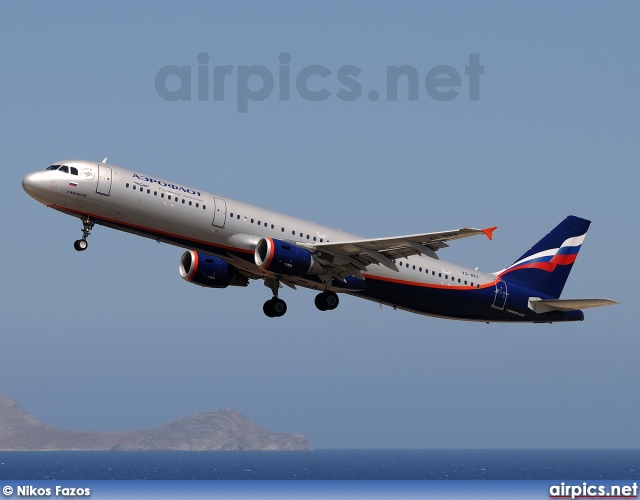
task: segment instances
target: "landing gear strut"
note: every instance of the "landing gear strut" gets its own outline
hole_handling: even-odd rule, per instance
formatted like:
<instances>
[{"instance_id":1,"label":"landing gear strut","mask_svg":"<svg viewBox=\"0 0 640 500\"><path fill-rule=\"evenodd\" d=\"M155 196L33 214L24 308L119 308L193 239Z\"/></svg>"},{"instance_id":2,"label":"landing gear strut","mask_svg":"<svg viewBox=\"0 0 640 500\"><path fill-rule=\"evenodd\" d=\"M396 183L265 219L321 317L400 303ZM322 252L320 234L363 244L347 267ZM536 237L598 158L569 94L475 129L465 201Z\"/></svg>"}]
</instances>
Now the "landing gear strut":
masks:
<instances>
[{"instance_id":1,"label":"landing gear strut","mask_svg":"<svg viewBox=\"0 0 640 500\"><path fill-rule=\"evenodd\" d=\"M279 280L270 278L265 278L264 284L272 290L273 294L273 298L265 302L263 306L263 311L266 316L271 318L283 316L287 310L287 306L285 301L278 298L278 293L280 286Z\"/></svg>"},{"instance_id":2,"label":"landing gear strut","mask_svg":"<svg viewBox=\"0 0 640 500\"><path fill-rule=\"evenodd\" d=\"M90 234L95 222L92 218L86 217L82 219L83 227L82 231L83 235L82 239L77 240L74 242L74 246L75 250L80 251L84 251L88 246L87 238Z\"/></svg>"},{"instance_id":3,"label":"landing gear strut","mask_svg":"<svg viewBox=\"0 0 640 500\"><path fill-rule=\"evenodd\" d=\"M315 304L317 308L321 311L333 310L337 307L339 303L339 299L338 295L334 292L327 290L315 296Z\"/></svg>"}]
</instances>

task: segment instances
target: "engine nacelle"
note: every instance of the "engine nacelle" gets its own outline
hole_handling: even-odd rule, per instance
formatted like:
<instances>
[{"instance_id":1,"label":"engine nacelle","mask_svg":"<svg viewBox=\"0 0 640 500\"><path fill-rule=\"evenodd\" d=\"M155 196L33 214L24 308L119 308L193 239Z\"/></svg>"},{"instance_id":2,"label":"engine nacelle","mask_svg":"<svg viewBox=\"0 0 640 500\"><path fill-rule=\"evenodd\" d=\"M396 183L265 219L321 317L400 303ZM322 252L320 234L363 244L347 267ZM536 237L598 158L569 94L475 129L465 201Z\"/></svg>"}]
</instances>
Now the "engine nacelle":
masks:
<instances>
[{"instance_id":1,"label":"engine nacelle","mask_svg":"<svg viewBox=\"0 0 640 500\"><path fill-rule=\"evenodd\" d=\"M257 244L254 253L256 265L264 269L274 273L283 275L302 276L308 274L322 274L326 271L316 260L311 252L292 243L272 238L261 238Z\"/></svg>"},{"instance_id":2,"label":"engine nacelle","mask_svg":"<svg viewBox=\"0 0 640 500\"><path fill-rule=\"evenodd\" d=\"M248 286L248 279L242 275L232 266L218 257L213 256L194 251L187 251L181 256L179 268L180 275L185 281L209 288L225 288L228 286Z\"/></svg>"}]
</instances>

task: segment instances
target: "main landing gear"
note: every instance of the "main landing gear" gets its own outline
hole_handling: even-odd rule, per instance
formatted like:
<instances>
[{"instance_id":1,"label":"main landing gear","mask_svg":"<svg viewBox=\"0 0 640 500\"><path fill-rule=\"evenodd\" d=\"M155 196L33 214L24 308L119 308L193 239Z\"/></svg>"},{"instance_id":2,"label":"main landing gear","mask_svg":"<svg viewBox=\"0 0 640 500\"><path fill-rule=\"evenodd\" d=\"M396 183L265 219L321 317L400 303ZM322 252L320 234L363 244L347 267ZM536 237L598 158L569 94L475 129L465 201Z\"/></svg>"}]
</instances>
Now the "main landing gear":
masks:
<instances>
[{"instance_id":1,"label":"main landing gear","mask_svg":"<svg viewBox=\"0 0 640 500\"><path fill-rule=\"evenodd\" d=\"M265 278L264 284L273 291L273 298L265 302L263 306L263 311L266 316L271 318L283 316L287 310L286 302L278 298L278 292L281 285L279 279Z\"/></svg>"},{"instance_id":2,"label":"main landing gear","mask_svg":"<svg viewBox=\"0 0 640 500\"><path fill-rule=\"evenodd\" d=\"M338 306L339 302L338 295L334 292L327 290L315 296L315 304L318 310L323 311L334 310Z\"/></svg>"},{"instance_id":3,"label":"main landing gear","mask_svg":"<svg viewBox=\"0 0 640 500\"><path fill-rule=\"evenodd\" d=\"M271 318L276 317L280 317L284 315L287 311L287 307L286 302L281 299L277 297L273 297L273 298L265 302L263 306L263 311L265 315Z\"/></svg>"},{"instance_id":4,"label":"main landing gear","mask_svg":"<svg viewBox=\"0 0 640 500\"><path fill-rule=\"evenodd\" d=\"M280 287L280 283L279 280L275 279L266 278L264 284L272 290L273 294L273 298L265 302L263 306L263 311L266 316L271 318L283 316L287 310L286 302L278 297L278 291ZM315 296L315 306L321 311L325 311L334 310L339 304L339 296L334 292L327 290Z\"/></svg>"},{"instance_id":5,"label":"main landing gear","mask_svg":"<svg viewBox=\"0 0 640 500\"><path fill-rule=\"evenodd\" d=\"M74 242L74 246L75 250L80 251L84 251L88 246L87 238L90 234L95 222L92 218L86 217L82 219L83 227L82 231L83 235L82 239L77 240Z\"/></svg>"}]
</instances>

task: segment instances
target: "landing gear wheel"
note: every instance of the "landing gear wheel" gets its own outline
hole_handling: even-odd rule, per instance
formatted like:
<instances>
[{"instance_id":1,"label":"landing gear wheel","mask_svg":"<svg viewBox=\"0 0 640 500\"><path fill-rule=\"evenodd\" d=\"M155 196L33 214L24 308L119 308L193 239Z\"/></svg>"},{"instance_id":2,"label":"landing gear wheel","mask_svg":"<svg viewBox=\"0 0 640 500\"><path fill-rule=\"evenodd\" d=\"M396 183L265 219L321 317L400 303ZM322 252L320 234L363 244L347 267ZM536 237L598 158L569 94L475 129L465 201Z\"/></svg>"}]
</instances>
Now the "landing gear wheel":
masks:
<instances>
[{"instance_id":1,"label":"landing gear wheel","mask_svg":"<svg viewBox=\"0 0 640 500\"><path fill-rule=\"evenodd\" d=\"M326 291L319 294L315 297L315 304L317 308L321 311L334 310L339 304L339 299L338 295L334 292Z\"/></svg>"},{"instance_id":2,"label":"landing gear wheel","mask_svg":"<svg viewBox=\"0 0 640 500\"><path fill-rule=\"evenodd\" d=\"M87 239L91 232L95 224L95 220L89 217L84 217L82 220L83 227L82 231L83 235L82 239L74 241L74 246L75 250L79 251L83 251L87 249L88 245Z\"/></svg>"},{"instance_id":3,"label":"landing gear wheel","mask_svg":"<svg viewBox=\"0 0 640 500\"><path fill-rule=\"evenodd\" d=\"M277 298L273 298L275 299L272 299L272 308L274 312L276 317L280 317L284 315L285 314L287 310L287 306L285 301L281 299Z\"/></svg>"},{"instance_id":4,"label":"landing gear wheel","mask_svg":"<svg viewBox=\"0 0 640 500\"><path fill-rule=\"evenodd\" d=\"M284 315L287 311L287 307L286 302L281 299L275 297L270 300L266 301L263 306L263 311L267 317L280 317Z\"/></svg>"},{"instance_id":5,"label":"landing gear wheel","mask_svg":"<svg viewBox=\"0 0 640 500\"><path fill-rule=\"evenodd\" d=\"M74 243L74 249L78 251L82 251L86 250L88 246L88 242L83 239L79 239L81 240L76 240Z\"/></svg>"},{"instance_id":6,"label":"landing gear wheel","mask_svg":"<svg viewBox=\"0 0 640 500\"><path fill-rule=\"evenodd\" d=\"M263 307L263 311L266 316L271 318L275 317L275 313L272 309L272 300L268 300L264 303Z\"/></svg>"}]
</instances>

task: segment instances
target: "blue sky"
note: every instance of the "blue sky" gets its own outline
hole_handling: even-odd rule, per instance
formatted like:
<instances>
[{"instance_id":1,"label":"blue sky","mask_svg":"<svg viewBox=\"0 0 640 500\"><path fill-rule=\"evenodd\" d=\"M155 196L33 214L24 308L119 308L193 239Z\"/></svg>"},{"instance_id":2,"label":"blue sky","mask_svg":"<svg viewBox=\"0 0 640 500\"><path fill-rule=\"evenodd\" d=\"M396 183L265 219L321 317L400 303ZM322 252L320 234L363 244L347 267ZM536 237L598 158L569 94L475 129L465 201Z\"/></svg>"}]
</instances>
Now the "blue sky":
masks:
<instances>
[{"instance_id":1,"label":"blue sky","mask_svg":"<svg viewBox=\"0 0 640 500\"><path fill-rule=\"evenodd\" d=\"M638 3L388 2L249 2L1 3L0 8L0 129L5 190L0 248L3 282L0 390L47 424L73 429L118 430L153 427L197 411L233 407L270 430L303 432L316 448L640 448L637 355L640 349L636 319L635 255L640 117ZM207 290L182 282L177 271L181 249L96 226L88 252L76 253L71 245L80 235L81 223L38 204L24 193L19 181L27 173L68 157L97 160L108 156L111 163L370 237L498 225L492 242L479 238L459 241L439 254L444 259L489 271L502 270L569 213L593 220L590 231L562 297L608 297L622 304L588 312L583 323L548 325L485 325L416 316L345 296L333 313L320 313L313 305L314 292L283 290L289 309L285 317L270 321L261 312L269 291L258 281L243 289ZM168 65L191 66L191 100L167 101L156 92L157 74ZM274 77L274 90L239 113L242 67L260 66ZM431 98L425 85L430 69L444 65L461 75L456 97L447 101ZM397 102L386 99L387 67L409 65L419 74L418 100L411 100L401 82ZM328 98L313 102L299 95L295 78L309 66L328 68L329 76L308 78L309 90L328 90ZM361 96L351 102L340 98L342 67L357 67ZM469 99L470 81L465 71L472 53L480 56L479 99ZM231 66L223 100L213 100L214 66ZM209 99L198 101L198 66L209 73ZM289 100L280 99L281 67L289 70ZM256 93L263 82L256 76L246 84ZM169 90L179 89L176 76L163 81ZM197 61L202 52L210 58L205 65Z\"/></svg>"}]
</instances>

